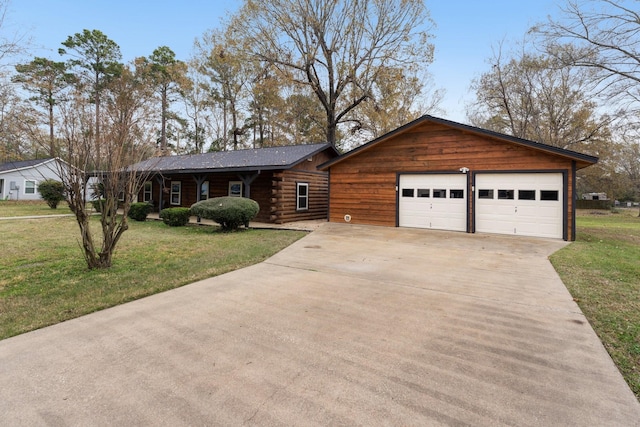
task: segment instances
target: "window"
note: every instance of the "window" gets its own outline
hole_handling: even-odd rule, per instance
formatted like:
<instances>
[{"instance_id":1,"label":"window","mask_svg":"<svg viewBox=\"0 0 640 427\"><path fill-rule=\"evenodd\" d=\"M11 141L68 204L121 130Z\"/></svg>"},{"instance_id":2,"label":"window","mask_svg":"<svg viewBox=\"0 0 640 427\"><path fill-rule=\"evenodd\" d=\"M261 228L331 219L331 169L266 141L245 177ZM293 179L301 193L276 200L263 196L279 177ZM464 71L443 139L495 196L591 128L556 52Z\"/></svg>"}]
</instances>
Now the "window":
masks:
<instances>
[{"instance_id":1,"label":"window","mask_svg":"<svg viewBox=\"0 0 640 427\"><path fill-rule=\"evenodd\" d=\"M300 211L301 210L308 210L308 202L309 196L308 192L309 184L307 183L296 183L296 209Z\"/></svg>"},{"instance_id":2,"label":"window","mask_svg":"<svg viewBox=\"0 0 640 427\"><path fill-rule=\"evenodd\" d=\"M536 191L534 190L518 190L518 199L521 200L534 200L537 198L535 197Z\"/></svg>"},{"instance_id":3,"label":"window","mask_svg":"<svg viewBox=\"0 0 640 427\"><path fill-rule=\"evenodd\" d=\"M36 183L35 181L27 180L25 183L24 193L27 194L35 194Z\"/></svg>"},{"instance_id":4,"label":"window","mask_svg":"<svg viewBox=\"0 0 640 427\"><path fill-rule=\"evenodd\" d=\"M430 197L430 189L417 189L417 197L422 198L426 198Z\"/></svg>"},{"instance_id":5,"label":"window","mask_svg":"<svg viewBox=\"0 0 640 427\"><path fill-rule=\"evenodd\" d=\"M153 187L151 181L148 181L144 183L143 190L143 201L146 202L150 202L152 199L152 191Z\"/></svg>"},{"instance_id":6,"label":"window","mask_svg":"<svg viewBox=\"0 0 640 427\"><path fill-rule=\"evenodd\" d=\"M200 191L200 200L207 200L209 196L209 181L204 181L202 184Z\"/></svg>"},{"instance_id":7,"label":"window","mask_svg":"<svg viewBox=\"0 0 640 427\"><path fill-rule=\"evenodd\" d=\"M464 197L464 190L463 190L454 189L450 190L450 196L448 196L452 199L463 199Z\"/></svg>"},{"instance_id":8,"label":"window","mask_svg":"<svg viewBox=\"0 0 640 427\"><path fill-rule=\"evenodd\" d=\"M446 190L444 189L434 189L433 192L433 198L446 198Z\"/></svg>"},{"instance_id":9,"label":"window","mask_svg":"<svg viewBox=\"0 0 640 427\"><path fill-rule=\"evenodd\" d=\"M122 191L118 193L118 201L123 202L125 201L125 193Z\"/></svg>"},{"instance_id":10,"label":"window","mask_svg":"<svg viewBox=\"0 0 640 427\"><path fill-rule=\"evenodd\" d=\"M229 184L229 188L228 195L232 197L242 197L242 195L243 185L241 181L230 181Z\"/></svg>"},{"instance_id":11,"label":"window","mask_svg":"<svg viewBox=\"0 0 640 427\"><path fill-rule=\"evenodd\" d=\"M402 189L402 197L414 197L414 189L412 188L406 188Z\"/></svg>"},{"instance_id":12,"label":"window","mask_svg":"<svg viewBox=\"0 0 640 427\"><path fill-rule=\"evenodd\" d=\"M558 201L559 199L559 192L556 190L541 190L540 195L540 200L545 201Z\"/></svg>"},{"instance_id":13,"label":"window","mask_svg":"<svg viewBox=\"0 0 640 427\"><path fill-rule=\"evenodd\" d=\"M494 197L494 190L492 189L480 189L478 194L478 198L481 199L493 199Z\"/></svg>"},{"instance_id":14,"label":"window","mask_svg":"<svg viewBox=\"0 0 640 427\"><path fill-rule=\"evenodd\" d=\"M170 204L173 205L180 205L181 203L181 182L179 181L172 181L171 184L170 191L171 189L170 196Z\"/></svg>"},{"instance_id":15,"label":"window","mask_svg":"<svg viewBox=\"0 0 640 427\"><path fill-rule=\"evenodd\" d=\"M500 190L499 188L498 193L498 199L507 200L513 200L514 198L514 190Z\"/></svg>"}]
</instances>

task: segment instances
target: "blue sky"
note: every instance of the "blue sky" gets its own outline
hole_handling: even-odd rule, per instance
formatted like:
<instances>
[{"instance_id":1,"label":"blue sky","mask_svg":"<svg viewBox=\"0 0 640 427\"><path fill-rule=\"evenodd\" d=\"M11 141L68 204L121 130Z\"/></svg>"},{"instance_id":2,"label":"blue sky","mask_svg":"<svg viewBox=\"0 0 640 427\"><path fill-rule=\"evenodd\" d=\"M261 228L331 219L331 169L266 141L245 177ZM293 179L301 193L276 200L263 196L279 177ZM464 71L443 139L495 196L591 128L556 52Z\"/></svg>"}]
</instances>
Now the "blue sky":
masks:
<instances>
[{"instance_id":1,"label":"blue sky","mask_svg":"<svg viewBox=\"0 0 640 427\"><path fill-rule=\"evenodd\" d=\"M187 60L192 52L193 41L208 30L219 26L222 18L238 9L240 2L235 0L51 0L11 0L8 21L12 28L27 31L40 49L34 51L33 55L58 58L57 50L68 36L85 29L98 29L119 44L125 62L140 56L147 56L156 48L163 45L169 46L180 59ZM486 62L492 53L492 48L502 40L519 41L530 26L558 13L558 6L562 0L439 0L425 2L436 25L434 30L435 60L430 68L436 86L447 91L441 107L446 111L441 116L450 120L465 121L465 105L474 98L468 91L472 80L489 67Z\"/></svg>"}]
</instances>

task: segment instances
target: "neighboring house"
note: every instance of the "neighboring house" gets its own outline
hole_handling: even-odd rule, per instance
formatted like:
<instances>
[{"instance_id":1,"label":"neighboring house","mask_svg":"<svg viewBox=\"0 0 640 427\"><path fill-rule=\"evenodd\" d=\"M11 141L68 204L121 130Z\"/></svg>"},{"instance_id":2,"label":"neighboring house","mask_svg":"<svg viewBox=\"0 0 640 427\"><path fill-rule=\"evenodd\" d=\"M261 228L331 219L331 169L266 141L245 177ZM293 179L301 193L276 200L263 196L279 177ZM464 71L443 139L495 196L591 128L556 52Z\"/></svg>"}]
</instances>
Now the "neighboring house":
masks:
<instances>
[{"instance_id":1,"label":"neighboring house","mask_svg":"<svg viewBox=\"0 0 640 427\"><path fill-rule=\"evenodd\" d=\"M261 208L255 220L265 222L282 223L292 221L327 218L328 206L328 174L317 170L318 165L336 157L338 153L331 144L302 145L215 152L191 155L156 157L132 166L133 170L151 174L138 196L138 200L151 202L157 210L170 207L188 207L200 200L223 196L246 197L257 201Z\"/></svg>"},{"instance_id":2,"label":"neighboring house","mask_svg":"<svg viewBox=\"0 0 640 427\"><path fill-rule=\"evenodd\" d=\"M430 116L424 116L393 131L321 165L320 170L329 171L330 199L329 221L401 227L409 227L547 237L575 240L576 171L596 163L596 157L554 147Z\"/></svg>"},{"instance_id":3,"label":"neighboring house","mask_svg":"<svg viewBox=\"0 0 640 427\"><path fill-rule=\"evenodd\" d=\"M49 179L60 180L58 169L59 164L57 160L53 158L45 159L8 162L0 165L0 200L42 200L38 191L38 184L44 180Z\"/></svg>"},{"instance_id":4,"label":"neighboring house","mask_svg":"<svg viewBox=\"0 0 640 427\"><path fill-rule=\"evenodd\" d=\"M607 194L605 193L598 193L592 192L594 193L584 193L582 197L583 200L594 200L596 201L601 200L605 201L608 200Z\"/></svg>"}]
</instances>

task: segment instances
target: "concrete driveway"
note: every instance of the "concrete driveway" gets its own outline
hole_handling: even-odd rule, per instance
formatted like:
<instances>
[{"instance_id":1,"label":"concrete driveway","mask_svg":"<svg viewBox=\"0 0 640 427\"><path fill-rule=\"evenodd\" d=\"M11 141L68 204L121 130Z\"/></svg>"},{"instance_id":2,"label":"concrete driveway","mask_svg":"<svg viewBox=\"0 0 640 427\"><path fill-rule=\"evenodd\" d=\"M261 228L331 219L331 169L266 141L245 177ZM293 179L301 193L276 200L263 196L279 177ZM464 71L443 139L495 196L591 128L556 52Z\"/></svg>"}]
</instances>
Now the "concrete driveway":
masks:
<instances>
[{"instance_id":1,"label":"concrete driveway","mask_svg":"<svg viewBox=\"0 0 640 427\"><path fill-rule=\"evenodd\" d=\"M16 426L53 425L349 425L597 426L639 425L640 406L546 258L565 244L559 241L430 231L327 224L264 263L0 342L0 424Z\"/></svg>"}]
</instances>

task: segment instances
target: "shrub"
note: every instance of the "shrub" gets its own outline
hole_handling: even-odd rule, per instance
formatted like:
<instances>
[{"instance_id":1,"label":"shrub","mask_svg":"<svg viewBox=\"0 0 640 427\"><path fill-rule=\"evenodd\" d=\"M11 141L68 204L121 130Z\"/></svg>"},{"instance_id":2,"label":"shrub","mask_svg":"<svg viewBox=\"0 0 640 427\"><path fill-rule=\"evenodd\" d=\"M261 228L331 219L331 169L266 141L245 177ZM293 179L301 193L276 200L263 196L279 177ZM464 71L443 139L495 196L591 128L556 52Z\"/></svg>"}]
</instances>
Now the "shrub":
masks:
<instances>
[{"instance_id":1,"label":"shrub","mask_svg":"<svg viewBox=\"0 0 640 427\"><path fill-rule=\"evenodd\" d=\"M146 202L139 202L130 204L130 208L128 213L128 217L134 220L139 221L145 221L148 215L151 211L153 207L152 205Z\"/></svg>"},{"instance_id":2,"label":"shrub","mask_svg":"<svg viewBox=\"0 0 640 427\"><path fill-rule=\"evenodd\" d=\"M189 208L176 207L174 208L167 208L162 210L159 215L162 220L166 224L170 226L184 226L188 224L191 213Z\"/></svg>"},{"instance_id":3,"label":"shrub","mask_svg":"<svg viewBox=\"0 0 640 427\"><path fill-rule=\"evenodd\" d=\"M105 206L106 202L106 199L102 198L101 199L93 200L91 202L93 207L96 212L101 213L102 211L102 206ZM107 213L108 215L109 216L115 214L117 214L118 204L119 206L119 201L116 201L116 212Z\"/></svg>"},{"instance_id":4,"label":"shrub","mask_svg":"<svg viewBox=\"0 0 640 427\"><path fill-rule=\"evenodd\" d=\"M58 205L61 201L65 200L65 195L64 186L62 182L51 179L47 179L39 183L38 187L38 191L41 196L46 202L51 209L56 209Z\"/></svg>"},{"instance_id":5,"label":"shrub","mask_svg":"<svg viewBox=\"0 0 640 427\"><path fill-rule=\"evenodd\" d=\"M203 218L212 220L220 224L223 230L228 231L237 229L241 225L248 227L249 223L257 214L259 210L259 206L257 202L248 198L230 197L222 197L218 198L214 198L195 203L191 208L192 214Z\"/></svg>"}]
</instances>

